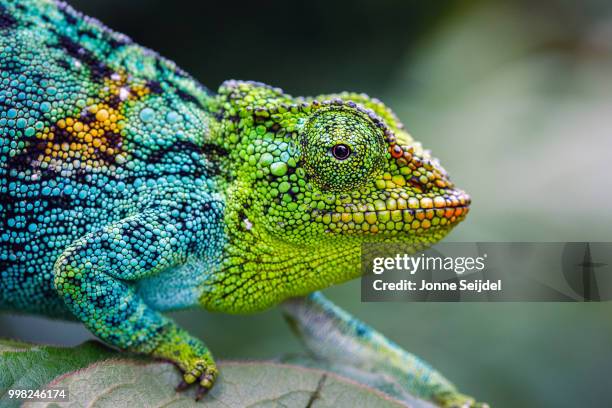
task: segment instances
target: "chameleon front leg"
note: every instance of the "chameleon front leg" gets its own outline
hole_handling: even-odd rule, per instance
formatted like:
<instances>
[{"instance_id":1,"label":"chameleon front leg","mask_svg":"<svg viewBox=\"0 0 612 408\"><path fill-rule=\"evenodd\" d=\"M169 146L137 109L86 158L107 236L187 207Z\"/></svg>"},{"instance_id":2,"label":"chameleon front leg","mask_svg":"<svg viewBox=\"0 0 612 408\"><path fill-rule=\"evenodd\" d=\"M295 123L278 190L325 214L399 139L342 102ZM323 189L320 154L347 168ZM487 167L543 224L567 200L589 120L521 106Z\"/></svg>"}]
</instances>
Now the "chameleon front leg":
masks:
<instances>
[{"instance_id":1,"label":"chameleon front leg","mask_svg":"<svg viewBox=\"0 0 612 408\"><path fill-rule=\"evenodd\" d=\"M459 393L453 384L426 363L414 355L407 352L375 330L357 319L325 298L321 293L316 292L306 297L291 299L283 303L283 311L290 324L311 352L318 358L328 361L354 367L372 373L381 373L392 376L412 395L432 401L443 408L486 408L487 404L475 402L472 398Z\"/></svg>"},{"instance_id":2,"label":"chameleon front leg","mask_svg":"<svg viewBox=\"0 0 612 408\"><path fill-rule=\"evenodd\" d=\"M140 279L153 275L163 270L184 263L197 237L197 222L187 223L195 230L191 231L184 224L180 231L175 227L180 221L157 209L129 217L80 238L67 248L56 261L54 268L54 283L57 291L73 314L95 335L110 345L126 350L172 361L185 373L179 390L197 381L199 385L196 397L201 398L212 386L217 375L217 370L211 353L203 343L178 326L170 319L150 308L136 292L133 284Z\"/></svg>"}]
</instances>

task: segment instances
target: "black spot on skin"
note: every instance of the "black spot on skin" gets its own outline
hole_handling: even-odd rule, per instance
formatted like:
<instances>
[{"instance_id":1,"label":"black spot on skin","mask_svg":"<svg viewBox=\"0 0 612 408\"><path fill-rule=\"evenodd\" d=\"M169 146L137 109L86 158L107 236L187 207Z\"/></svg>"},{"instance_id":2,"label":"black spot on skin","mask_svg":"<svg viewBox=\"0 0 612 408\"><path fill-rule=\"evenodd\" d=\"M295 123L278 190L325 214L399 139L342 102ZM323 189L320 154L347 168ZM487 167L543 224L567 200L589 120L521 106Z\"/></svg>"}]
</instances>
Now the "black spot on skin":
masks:
<instances>
[{"instance_id":1,"label":"black spot on skin","mask_svg":"<svg viewBox=\"0 0 612 408\"><path fill-rule=\"evenodd\" d=\"M65 35L58 35L58 46L62 48L66 53L86 65L90 70L90 74L93 80L99 82L103 79L110 76L113 72L112 70L101 61L89 50L83 47Z\"/></svg>"},{"instance_id":2,"label":"black spot on skin","mask_svg":"<svg viewBox=\"0 0 612 408\"><path fill-rule=\"evenodd\" d=\"M239 223L240 227L243 231L246 231L247 229L245 224L243 221L248 218L244 212L243 210L239 211L238 218L241 222Z\"/></svg>"},{"instance_id":3,"label":"black spot on skin","mask_svg":"<svg viewBox=\"0 0 612 408\"><path fill-rule=\"evenodd\" d=\"M52 126L52 130L54 134L53 143L56 144L68 143L71 141L72 137L70 133L64 128L59 128L55 126Z\"/></svg>"},{"instance_id":4,"label":"black spot on skin","mask_svg":"<svg viewBox=\"0 0 612 408\"><path fill-rule=\"evenodd\" d=\"M150 80L148 81L147 81L146 85L152 93L157 94L161 94L163 91L160 82L154 80Z\"/></svg>"},{"instance_id":5,"label":"black spot on skin","mask_svg":"<svg viewBox=\"0 0 612 408\"><path fill-rule=\"evenodd\" d=\"M64 58L56 60L57 65L67 70L69 70L71 69L70 65Z\"/></svg>"},{"instance_id":6,"label":"black spot on skin","mask_svg":"<svg viewBox=\"0 0 612 408\"><path fill-rule=\"evenodd\" d=\"M75 25L78 23L78 19L69 12L68 11L66 8L59 8L59 9L62 13L67 23L74 26Z\"/></svg>"},{"instance_id":7,"label":"black spot on skin","mask_svg":"<svg viewBox=\"0 0 612 408\"><path fill-rule=\"evenodd\" d=\"M275 182L287 176L290 176L296 172L296 167L294 167L288 166L285 175L281 176L277 176L272 174L273 173L267 173L266 178L270 183ZM294 193L290 190L285 193L279 193L279 197L281 197L285 194L289 194L291 197L295 197L295 193Z\"/></svg>"},{"instance_id":8,"label":"black spot on skin","mask_svg":"<svg viewBox=\"0 0 612 408\"><path fill-rule=\"evenodd\" d=\"M208 156L217 157L225 157L229 154L227 150L221 147L214 144L209 143L205 143L202 147L202 151Z\"/></svg>"},{"instance_id":9,"label":"black spot on skin","mask_svg":"<svg viewBox=\"0 0 612 408\"><path fill-rule=\"evenodd\" d=\"M225 111L222 109L219 111L214 113L214 116L217 121L222 121L224 119L224 115Z\"/></svg>"},{"instance_id":10,"label":"black spot on skin","mask_svg":"<svg viewBox=\"0 0 612 408\"><path fill-rule=\"evenodd\" d=\"M23 71L21 64L14 63L10 61L3 61L2 64L2 71L10 73L14 73L21 74ZM0 32L2 31L0 28Z\"/></svg>"},{"instance_id":11,"label":"black spot on skin","mask_svg":"<svg viewBox=\"0 0 612 408\"><path fill-rule=\"evenodd\" d=\"M89 124L95 121L96 120L95 115L95 114L88 109L84 109L86 110L83 110L80 116L80 121L84 124Z\"/></svg>"},{"instance_id":12,"label":"black spot on skin","mask_svg":"<svg viewBox=\"0 0 612 408\"><path fill-rule=\"evenodd\" d=\"M202 151L207 159L207 170L214 176L221 174L221 169L222 161L221 159L226 157L229 155L228 151L221 147L210 143L205 143L202 147ZM229 174L226 174L226 178L230 179Z\"/></svg>"},{"instance_id":13,"label":"black spot on skin","mask_svg":"<svg viewBox=\"0 0 612 408\"><path fill-rule=\"evenodd\" d=\"M123 141L121 134L116 132L110 131L105 131L104 136L106 139L109 146L116 150L120 149L122 146L122 139ZM114 162L114 158L112 161Z\"/></svg>"},{"instance_id":14,"label":"black spot on skin","mask_svg":"<svg viewBox=\"0 0 612 408\"><path fill-rule=\"evenodd\" d=\"M0 271L3 271L8 269L11 264L7 261L9 260L0 260Z\"/></svg>"},{"instance_id":15,"label":"black spot on skin","mask_svg":"<svg viewBox=\"0 0 612 408\"><path fill-rule=\"evenodd\" d=\"M26 171L31 168L31 163L38 158L41 153L45 151L46 147L46 142L42 141L38 142L31 143L25 147L25 149L21 152L8 160L8 167L17 171Z\"/></svg>"},{"instance_id":16,"label":"black spot on skin","mask_svg":"<svg viewBox=\"0 0 612 408\"><path fill-rule=\"evenodd\" d=\"M46 198L47 206L50 209L54 208L65 209L69 209L73 207L73 199L68 195L61 194L57 196L51 196ZM57 221L56 224L58 226L68 226L68 222L66 220L62 221Z\"/></svg>"},{"instance_id":17,"label":"black spot on skin","mask_svg":"<svg viewBox=\"0 0 612 408\"><path fill-rule=\"evenodd\" d=\"M107 98L107 104L111 107L117 109L122 101L121 102L121 98L117 95L111 95L111 96Z\"/></svg>"},{"instance_id":18,"label":"black spot on skin","mask_svg":"<svg viewBox=\"0 0 612 408\"><path fill-rule=\"evenodd\" d=\"M80 27L77 32L77 36L78 38L89 37L94 40L96 39L96 35L90 27L84 26L85 27Z\"/></svg>"},{"instance_id":19,"label":"black spot on skin","mask_svg":"<svg viewBox=\"0 0 612 408\"><path fill-rule=\"evenodd\" d=\"M98 61L96 65L92 65L90 66L93 80L101 80L106 77L109 77L114 71L107 66L103 62L99 61Z\"/></svg>"},{"instance_id":20,"label":"black spot on skin","mask_svg":"<svg viewBox=\"0 0 612 408\"><path fill-rule=\"evenodd\" d=\"M17 23L17 21L8 11L4 5L0 5L0 30L8 30L16 27Z\"/></svg>"},{"instance_id":21,"label":"black spot on skin","mask_svg":"<svg viewBox=\"0 0 612 408\"><path fill-rule=\"evenodd\" d=\"M297 194L292 190L294 189L290 189L284 194L288 194L292 199L293 200L297 198Z\"/></svg>"},{"instance_id":22,"label":"black spot on skin","mask_svg":"<svg viewBox=\"0 0 612 408\"><path fill-rule=\"evenodd\" d=\"M180 88L176 88L175 92L178 97L182 100L187 102L191 102L199 106L200 108L205 109L205 108L196 97L191 94L186 92Z\"/></svg>"},{"instance_id":23,"label":"black spot on skin","mask_svg":"<svg viewBox=\"0 0 612 408\"><path fill-rule=\"evenodd\" d=\"M162 65L161 60L162 59L156 58L155 61L155 67L156 71L160 73L164 73L166 70L164 66Z\"/></svg>"},{"instance_id":24,"label":"black spot on skin","mask_svg":"<svg viewBox=\"0 0 612 408\"><path fill-rule=\"evenodd\" d=\"M114 50L116 50L128 44L129 44L129 42L125 40L119 40L114 38L110 38L108 41L109 46Z\"/></svg>"},{"instance_id":25,"label":"black spot on skin","mask_svg":"<svg viewBox=\"0 0 612 408\"><path fill-rule=\"evenodd\" d=\"M202 152L206 157L206 169L212 176L216 176L223 173L225 178L229 181L232 181L234 178L231 173L223 170L223 159L229 155L228 151L221 147L210 143L205 143L202 147Z\"/></svg>"}]
</instances>

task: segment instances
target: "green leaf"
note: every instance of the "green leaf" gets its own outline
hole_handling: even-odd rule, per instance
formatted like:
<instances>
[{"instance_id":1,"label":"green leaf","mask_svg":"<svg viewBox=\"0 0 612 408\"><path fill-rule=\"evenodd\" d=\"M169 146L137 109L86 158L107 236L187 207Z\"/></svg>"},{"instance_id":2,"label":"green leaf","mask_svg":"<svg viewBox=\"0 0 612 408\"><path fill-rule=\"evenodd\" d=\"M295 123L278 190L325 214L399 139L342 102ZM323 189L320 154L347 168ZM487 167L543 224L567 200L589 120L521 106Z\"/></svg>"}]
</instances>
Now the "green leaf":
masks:
<instances>
[{"instance_id":1,"label":"green leaf","mask_svg":"<svg viewBox=\"0 0 612 408\"><path fill-rule=\"evenodd\" d=\"M123 353L117 353L96 342L88 342L73 348L66 348L32 344L0 339L0 407L18 407L19 401L8 399L7 389L26 389L67 388L70 396L69 402L28 402L24 407L77 407L94 405L98 408L128 406L155 406L223 408L247 406L254 407L297 406L324 407L403 407L420 408L420 405L409 405L394 399L379 391L325 370L271 362L220 362L221 373L217 384L203 402L195 403L195 387L179 394L173 390L181 379L179 371L170 363L152 362Z\"/></svg>"},{"instance_id":2,"label":"green leaf","mask_svg":"<svg viewBox=\"0 0 612 408\"><path fill-rule=\"evenodd\" d=\"M40 389L59 375L85 367L94 362L116 355L113 351L97 342L91 341L72 348L57 347L44 345L34 345L12 340L0 339L0 406L17 407L19 403L9 400L6 394L9 389Z\"/></svg>"},{"instance_id":3,"label":"green leaf","mask_svg":"<svg viewBox=\"0 0 612 408\"><path fill-rule=\"evenodd\" d=\"M109 360L93 364L83 370L62 376L51 383L49 387L68 388L71 402L24 405L40 407L75 407L90 406L114 408L121 406L159 406L212 408L297 406L304 407L382 407L397 408L406 406L379 392L331 373L320 370L268 362L225 362L220 364L221 374L217 384L203 402L195 403L195 388L181 393L174 392L174 388L181 378L176 368L167 363L147 363L130 360Z\"/></svg>"}]
</instances>

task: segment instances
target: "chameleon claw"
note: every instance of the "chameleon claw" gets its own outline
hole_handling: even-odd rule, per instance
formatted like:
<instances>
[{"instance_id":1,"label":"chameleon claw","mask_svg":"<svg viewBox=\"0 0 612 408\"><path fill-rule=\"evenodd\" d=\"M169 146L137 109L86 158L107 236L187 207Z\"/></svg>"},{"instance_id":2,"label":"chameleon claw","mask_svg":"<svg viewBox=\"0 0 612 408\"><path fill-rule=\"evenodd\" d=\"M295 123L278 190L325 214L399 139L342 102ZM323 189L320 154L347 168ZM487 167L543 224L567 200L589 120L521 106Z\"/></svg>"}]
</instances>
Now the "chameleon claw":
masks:
<instances>
[{"instance_id":1,"label":"chameleon claw","mask_svg":"<svg viewBox=\"0 0 612 408\"><path fill-rule=\"evenodd\" d=\"M195 400L198 401L200 401L210 390L211 389L201 385L199 385L197 389L196 394Z\"/></svg>"},{"instance_id":2,"label":"chameleon claw","mask_svg":"<svg viewBox=\"0 0 612 408\"><path fill-rule=\"evenodd\" d=\"M213 368L207 368L205 372L200 376L199 381L199 385L196 394L196 401L199 401L203 397L210 391L214 384L218 372L216 368L212 367Z\"/></svg>"},{"instance_id":3,"label":"chameleon claw","mask_svg":"<svg viewBox=\"0 0 612 408\"><path fill-rule=\"evenodd\" d=\"M181 380L179 384L175 387L175 391L180 392L186 390L189 386L190 384L183 380Z\"/></svg>"},{"instance_id":4,"label":"chameleon claw","mask_svg":"<svg viewBox=\"0 0 612 408\"><path fill-rule=\"evenodd\" d=\"M202 399L212 388L218 375L218 370L214 364L209 366L203 363L196 363L190 371L185 372L182 379L175 389L178 392L184 391L193 385L197 383L197 387L195 400L198 401Z\"/></svg>"}]
</instances>

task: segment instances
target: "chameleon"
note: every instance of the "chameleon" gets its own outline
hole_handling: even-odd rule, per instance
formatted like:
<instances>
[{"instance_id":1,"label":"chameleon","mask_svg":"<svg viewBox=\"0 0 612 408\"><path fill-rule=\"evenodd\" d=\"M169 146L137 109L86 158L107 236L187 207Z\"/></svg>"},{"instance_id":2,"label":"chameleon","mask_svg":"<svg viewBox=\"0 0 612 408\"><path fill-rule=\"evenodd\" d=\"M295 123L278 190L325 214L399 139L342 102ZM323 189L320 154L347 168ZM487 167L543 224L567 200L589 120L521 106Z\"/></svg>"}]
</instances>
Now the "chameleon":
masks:
<instances>
[{"instance_id":1,"label":"chameleon","mask_svg":"<svg viewBox=\"0 0 612 408\"><path fill-rule=\"evenodd\" d=\"M433 244L443 238L469 212L470 196L454 185L437 159L408 133L393 111L379 100L360 93L343 92L296 98L275 87L252 81L227 80L214 93L165 58L57 0L1 0L0 11L0 309L80 321L99 339L116 348L174 362L183 375L177 391L195 385L198 400L211 389L219 373L208 347L163 313L193 307L224 313L254 313L280 304L295 330L315 355L390 375L416 395L444 407L487 407L458 392L455 386L432 367L327 300L319 290L360 276L360 246L369 242L399 242L417 246Z\"/></svg>"}]
</instances>

